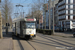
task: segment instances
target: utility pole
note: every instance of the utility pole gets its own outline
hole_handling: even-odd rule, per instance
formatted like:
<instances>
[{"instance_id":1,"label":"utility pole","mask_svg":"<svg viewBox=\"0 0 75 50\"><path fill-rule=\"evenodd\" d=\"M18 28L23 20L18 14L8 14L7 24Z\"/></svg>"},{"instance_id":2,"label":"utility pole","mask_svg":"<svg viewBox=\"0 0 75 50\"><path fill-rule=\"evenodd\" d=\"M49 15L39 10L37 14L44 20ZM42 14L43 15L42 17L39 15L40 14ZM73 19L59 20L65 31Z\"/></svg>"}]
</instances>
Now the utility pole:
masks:
<instances>
[{"instance_id":1,"label":"utility pole","mask_svg":"<svg viewBox=\"0 0 75 50\"><path fill-rule=\"evenodd\" d=\"M23 12L23 19L24 17L24 13L26 12Z\"/></svg>"},{"instance_id":2,"label":"utility pole","mask_svg":"<svg viewBox=\"0 0 75 50\"><path fill-rule=\"evenodd\" d=\"M52 2L53 8L53 35L54 33L54 0L53 0L53 4Z\"/></svg>"},{"instance_id":3,"label":"utility pole","mask_svg":"<svg viewBox=\"0 0 75 50\"><path fill-rule=\"evenodd\" d=\"M47 6L45 2L45 1L47 0L44 0L44 4L45 3L44 6L44 10L45 14L44 19L44 29L46 29L46 7L47 9L46 5Z\"/></svg>"},{"instance_id":4,"label":"utility pole","mask_svg":"<svg viewBox=\"0 0 75 50\"><path fill-rule=\"evenodd\" d=\"M51 30L51 19L50 15L51 5L51 0L49 0L49 30Z\"/></svg>"}]
</instances>

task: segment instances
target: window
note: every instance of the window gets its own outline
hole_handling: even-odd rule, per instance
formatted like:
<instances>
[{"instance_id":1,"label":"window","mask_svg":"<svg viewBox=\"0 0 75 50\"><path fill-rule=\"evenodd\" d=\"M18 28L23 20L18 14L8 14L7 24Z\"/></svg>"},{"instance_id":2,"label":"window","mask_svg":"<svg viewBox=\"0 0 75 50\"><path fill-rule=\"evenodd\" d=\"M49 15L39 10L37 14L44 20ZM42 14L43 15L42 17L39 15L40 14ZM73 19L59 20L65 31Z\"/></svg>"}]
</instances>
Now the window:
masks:
<instances>
[{"instance_id":1,"label":"window","mask_svg":"<svg viewBox=\"0 0 75 50\"><path fill-rule=\"evenodd\" d=\"M75 19L75 15L74 14L73 19Z\"/></svg>"},{"instance_id":2,"label":"window","mask_svg":"<svg viewBox=\"0 0 75 50\"><path fill-rule=\"evenodd\" d=\"M70 15L69 14L68 19L70 19Z\"/></svg>"},{"instance_id":3,"label":"window","mask_svg":"<svg viewBox=\"0 0 75 50\"><path fill-rule=\"evenodd\" d=\"M31 23L26 23L26 28L35 28L35 23L33 22Z\"/></svg>"},{"instance_id":4,"label":"window","mask_svg":"<svg viewBox=\"0 0 75 50\"><path fill-rule=\"evenodd\" d=\"M70 0L68 0L68 4L70 4Z\"/></svg>"},{"instance_id":5,"label":"window","mask_svg":"<svg viewBox=\"0 0 75 50\"><path fill-rule=\"evenodd\" d=\"M73 14L73 10L70 10L70 14Z\"/></svg>"},{"instance_id":6,"label":"window","mask_svg":"<svg viewBox=\"0 0 75 50\"><path fill-rule=\"evenodd\" d=\"M70 8L73 9L73 5L70 5Z\"/></svg>"},{"instance_id":7,"label":"window","mask_svg":"<svg viewBox=\"0 0 75 50\"><path fill-rule=\"evenodd\" d=\"M75 14L75 10L73 10L73 14Z\"/></svg>"},{"instance_id":8,"label":"window","mask_svg":"<svg viewBox=\"0 0 75 50\"><path fill-rule=\"evenodd\" d=\"M70 9L70 5L68 5L68 9Z\"/></svg>"},{"instance_id":9,"label":"window","mask_svg":"<svg viewBox=\"0 0 75 50\"><path fill-rule=\"evenodd\" d=\"M75 5L73 5L74 10L75 9Z\"/></svg>"},{"instance_id":10,"label":"window","mask_svg":"<svg viewBox=\"0 0 75 50\"><path fill-rule=\"evenodd\" d=\"M75 0L73 0L74 5L75 4Z\"/></svg>"},{"instance_id":11,"label":"window","mask_svg":"<svg viewBox=\"0 0 75 50\"><path fill-rule=\"evenodd\" d=\"M68 10L68 14L70 14L70 10Z\"/></svg>"},{"instance_id":12,"label":"window","mask_svg":"<svg viewBox=\"0 0 75 50\"><path fill-rule=\"evenodd\" d=\"M68 5L66 5L66 9L68 9Z\"/></svg>"}]
</instances>

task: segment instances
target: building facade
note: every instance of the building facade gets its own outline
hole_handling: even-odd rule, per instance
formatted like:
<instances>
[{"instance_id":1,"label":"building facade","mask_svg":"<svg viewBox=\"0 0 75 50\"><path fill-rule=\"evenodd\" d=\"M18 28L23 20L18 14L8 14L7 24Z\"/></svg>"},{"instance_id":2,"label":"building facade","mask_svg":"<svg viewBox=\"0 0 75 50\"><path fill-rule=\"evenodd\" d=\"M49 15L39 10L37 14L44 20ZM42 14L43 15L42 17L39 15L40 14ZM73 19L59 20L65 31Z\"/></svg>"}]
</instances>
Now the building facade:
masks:
<instances>
[{"instance_id":1,"label":"building facade","mask_svg":"<svg viewBox=\"0 0 75 50\"><path fill-rule=\"evenodd\" d=\"M59 0L58 5L57 3L58 7L58 15L59 23L59 27L65 29L70 30L74 28L75 28L75 0Z\"/></svg>"}]
</instances>

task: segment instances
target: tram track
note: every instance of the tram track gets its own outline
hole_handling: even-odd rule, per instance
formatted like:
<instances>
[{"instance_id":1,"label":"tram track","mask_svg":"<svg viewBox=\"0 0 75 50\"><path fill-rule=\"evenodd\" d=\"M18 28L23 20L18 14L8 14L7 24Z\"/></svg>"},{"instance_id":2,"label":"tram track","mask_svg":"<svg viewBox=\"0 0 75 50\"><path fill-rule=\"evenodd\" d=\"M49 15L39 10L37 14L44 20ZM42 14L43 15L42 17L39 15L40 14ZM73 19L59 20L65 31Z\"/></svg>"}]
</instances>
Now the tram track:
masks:
<instances>
[{"instance_id":1,"label":"tram track","mask_svg":"<svg viewBox=\"0 0 75 50\"><path fill-rule=\"evenodd\" d=\"M13 40L16 40L19 45L19 46L21 50L26 50L27 49L27 47L30 47L31 49L36 50L36 48L29 41L31 40L27 40L23 38L19 38L19 37L13 36L12 38L13 38ZM27 45L28 45L28 46ZM31 47L32 47L32 48Z\"/></svg>"},{"instance_id":2,"label":"tram track","mask_svg":"<svg viewBox=\"0 0 75 50\"><path fill-rule=\"evenodd\" d=\"M36 50L36 49L28 40L27 43L31 46L32 46L33 49Z\"/></svg>"}]
</instances>

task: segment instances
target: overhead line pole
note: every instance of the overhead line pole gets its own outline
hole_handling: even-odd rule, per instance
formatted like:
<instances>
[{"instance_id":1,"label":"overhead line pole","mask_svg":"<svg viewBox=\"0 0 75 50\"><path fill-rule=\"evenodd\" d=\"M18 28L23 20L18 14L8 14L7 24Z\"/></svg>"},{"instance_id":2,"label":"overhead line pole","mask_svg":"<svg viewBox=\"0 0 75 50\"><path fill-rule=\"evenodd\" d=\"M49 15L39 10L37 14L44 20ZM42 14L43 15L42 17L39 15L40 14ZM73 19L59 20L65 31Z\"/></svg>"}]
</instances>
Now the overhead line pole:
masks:
<instances>
[{"instance_id":1,"label":"overhead line pole","mask_svg":"<svg viewBox=\"0 0 75 50\"><path fill-rule=\"evenodd\" d=\"M26 12L23 12L23 19L24 17L24 13Z\"/></svg>"},{"instance_id":2,"label":"overhead line pole","mask_svg":"<svg viewBox=\"0 0 75 50\"><path fill-rule=\"evenodd\" d=\"M23 7L25 6L18 4L20 5L16 5L16 7ZM23 13L24 13L24 12L23 11Z\"/></svg>"}]
</instances>

